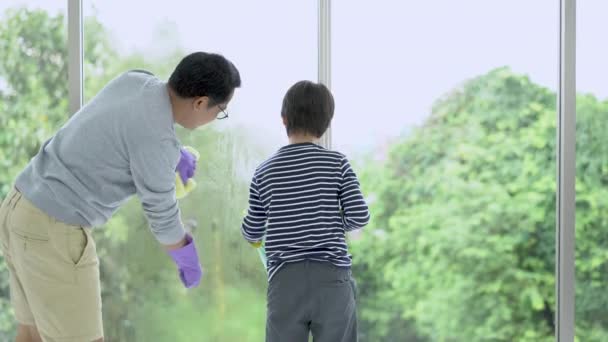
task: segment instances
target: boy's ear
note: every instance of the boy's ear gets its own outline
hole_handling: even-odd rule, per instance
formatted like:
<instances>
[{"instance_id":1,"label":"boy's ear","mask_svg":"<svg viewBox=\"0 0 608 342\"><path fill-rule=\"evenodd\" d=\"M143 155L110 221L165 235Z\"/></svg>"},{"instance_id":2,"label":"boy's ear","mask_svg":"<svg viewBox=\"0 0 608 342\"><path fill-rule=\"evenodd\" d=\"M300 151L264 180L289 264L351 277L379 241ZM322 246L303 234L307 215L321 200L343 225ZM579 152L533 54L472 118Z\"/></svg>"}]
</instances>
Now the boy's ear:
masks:
<instances>
[{"instance_id":1,"label":"boy's ear","mask_svg":"<svg viewBox=\"0 0 608 342\"><path fill-rule=\"evenodd\" d=\"M282 121L284 126L288 125L287 124L287 120L285 116L282 116Z\"/></svg>"}]
</instances>

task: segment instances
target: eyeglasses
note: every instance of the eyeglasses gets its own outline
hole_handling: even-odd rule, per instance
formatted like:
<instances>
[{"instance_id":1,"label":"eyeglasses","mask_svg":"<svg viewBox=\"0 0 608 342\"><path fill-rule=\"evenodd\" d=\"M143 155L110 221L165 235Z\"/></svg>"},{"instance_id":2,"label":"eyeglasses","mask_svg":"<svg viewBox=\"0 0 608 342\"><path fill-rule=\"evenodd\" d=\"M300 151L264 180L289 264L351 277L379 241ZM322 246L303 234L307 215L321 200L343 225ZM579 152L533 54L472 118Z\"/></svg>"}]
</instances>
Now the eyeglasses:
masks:
<instances>
[{"instance_id":1,"label":"eyeglasses","mask_svg":"<svg viewBox=\"0 0 608 342\"><path fill-rule=\"evenodd\" d=\"M228 118L229 115L228 114L225 108L222 108L222 107L218 105L218 107L220 110L220 111L217 116L216 119L221 120Z\"/></svg>"}]
</instances>

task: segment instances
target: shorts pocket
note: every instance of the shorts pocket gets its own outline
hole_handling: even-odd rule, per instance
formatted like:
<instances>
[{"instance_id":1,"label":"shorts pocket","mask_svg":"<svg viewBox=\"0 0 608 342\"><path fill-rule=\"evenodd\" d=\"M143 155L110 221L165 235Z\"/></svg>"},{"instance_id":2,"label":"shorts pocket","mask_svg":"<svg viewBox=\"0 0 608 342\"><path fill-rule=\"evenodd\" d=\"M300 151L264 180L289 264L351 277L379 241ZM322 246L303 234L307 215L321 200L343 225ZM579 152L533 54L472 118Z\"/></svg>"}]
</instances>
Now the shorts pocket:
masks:
<instances>
[{"instance_id":1,"label":"shorts pocket","mask_svg":"<svg viewBox=\"0 0 608 342\"><path fill-rule=\"evenodd\" d=\"M86 228L68 225L58 222L52 227L51 226L53 244L57 252L62 255L62 259L73 267L78 268L97 265L97 258L94 243L91 234Z\"/></svg>"},{"instance_id":2,"label":"shorts pocket","mask_svg":"<svg viewBox=\"0 0 608 342\"><path fill-rule=\"evenodd\" d=\"M69 258L76 267L80 263L85 255L87 245L88 241L88 237L82 228L77 228L72 232L67 232L66 236L67 242L67 247Z\"/></svg>"},{"instance_id":3,"label":"shorts pocket","mask_svg":"<svg viewBox=\"0 0 608 342\"><path fill-rule=\"evenodd\" d=\"M323 277L325 281L323 282L330 286L334 286L338 287L345 286L349 286L351 279L351 270L348 268L344 268L340 267L330 264L329 267L324 268L325 273Z\"/></svg>"}]
</instances>

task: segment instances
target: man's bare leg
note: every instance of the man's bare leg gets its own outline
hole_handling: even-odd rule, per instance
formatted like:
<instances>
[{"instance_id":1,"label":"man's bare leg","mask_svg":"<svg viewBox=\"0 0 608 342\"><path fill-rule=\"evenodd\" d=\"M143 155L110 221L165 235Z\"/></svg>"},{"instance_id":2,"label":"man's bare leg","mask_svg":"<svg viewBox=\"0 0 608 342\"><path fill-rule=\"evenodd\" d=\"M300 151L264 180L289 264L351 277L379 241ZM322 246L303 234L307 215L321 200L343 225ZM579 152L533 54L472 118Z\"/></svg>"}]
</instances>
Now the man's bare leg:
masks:
<instances>
[{"instance_id":1,"label":"man's bare leg","mask_svg":"<svg viewBox=\"0 0 608 342\"><path fill-rule=\"evenodd\" d=\"M35 326L19 324L17 330L16 342L42 342L42 340Z\"/></svg>"}]
</instances>

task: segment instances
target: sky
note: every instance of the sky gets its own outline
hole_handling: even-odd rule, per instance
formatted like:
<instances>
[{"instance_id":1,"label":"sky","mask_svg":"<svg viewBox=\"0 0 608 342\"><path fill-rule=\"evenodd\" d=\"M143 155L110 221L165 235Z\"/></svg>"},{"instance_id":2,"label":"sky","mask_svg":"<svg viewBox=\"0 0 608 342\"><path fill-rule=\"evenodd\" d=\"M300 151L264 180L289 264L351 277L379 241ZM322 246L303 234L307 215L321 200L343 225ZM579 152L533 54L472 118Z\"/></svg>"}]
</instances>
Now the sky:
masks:
<instances>
[{"instance_id":1,"label":"sky","mask_svg":"<svg viewBox=\"0 0 608 342\"><path fill-rule=\"evenodd\" d=\"M558 0L428 0L424 1L406 0L334 0L332 4L332 87L336 102L336 112L332 127L333 146L347 153L354 153L385 142L411 127L423 123L434 101L466 80L502 66L508 66L515 72L527 75L535 82L555 91L558 80ZM292 84L301 79L317 80L317 0L212 1L176 0L165 2L110 0L83 0L85 16L96 16L110 32L114 43L125 55L136 50L157 59L173 49L181 48L187 52L199 50L221 53L234 62L241 72L243 83L230 106L230 122L221 125L240 125L270 144L281 145L286 139L280 120L280 107L283 95ZM590 92L603 99L608 98L608 48L604 42L604 32L608 32L608 21L603 20L608 10L608 0L584 0L577 2L577 86L579 92ZM1 0L0 10L22 4L67 13L67 0Z\"/></svg>"}]
</instances>

